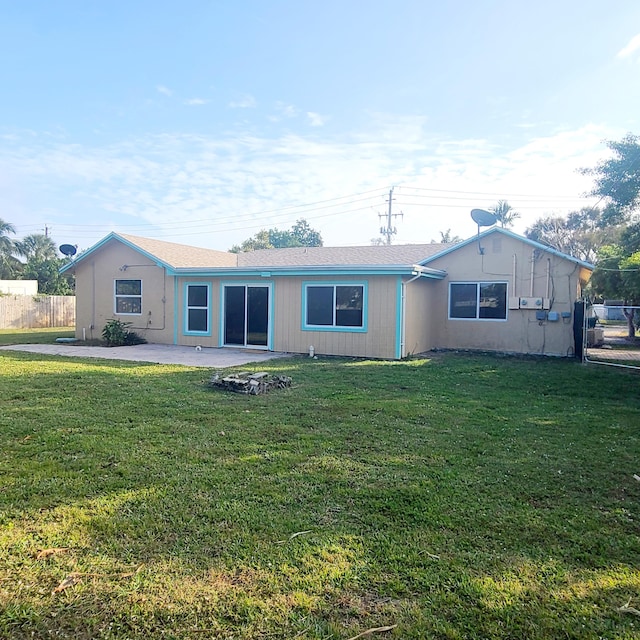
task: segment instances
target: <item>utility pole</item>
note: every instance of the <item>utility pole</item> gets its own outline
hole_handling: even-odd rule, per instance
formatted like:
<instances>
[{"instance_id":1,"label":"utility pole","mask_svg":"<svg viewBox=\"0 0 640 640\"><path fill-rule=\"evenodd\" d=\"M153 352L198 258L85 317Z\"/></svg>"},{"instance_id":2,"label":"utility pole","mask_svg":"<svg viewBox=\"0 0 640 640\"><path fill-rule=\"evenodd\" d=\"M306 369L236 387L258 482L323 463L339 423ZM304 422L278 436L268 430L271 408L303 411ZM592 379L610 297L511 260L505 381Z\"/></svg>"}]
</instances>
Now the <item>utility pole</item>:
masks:
<instances>
[{"instance_id":1,"label":"utility pole","mask_svg":"<svg viewBox=\"0 0 640 640\"><path fill-rule=\"evenodd\" d=\"M384 226L380 228L381 235L386 236L386 244L389 245L391 244L391 236L397 233L397 229L394 227L392 227L392 218L399 217L403 217L403 213L395 214L392 213L392 206L394 186L389 191L388 209L388 213L386 215L382 214L378 214L379 218L381 219L385 217L387 218L387 224L386 229Z\"/></svg>"}]
</instances>

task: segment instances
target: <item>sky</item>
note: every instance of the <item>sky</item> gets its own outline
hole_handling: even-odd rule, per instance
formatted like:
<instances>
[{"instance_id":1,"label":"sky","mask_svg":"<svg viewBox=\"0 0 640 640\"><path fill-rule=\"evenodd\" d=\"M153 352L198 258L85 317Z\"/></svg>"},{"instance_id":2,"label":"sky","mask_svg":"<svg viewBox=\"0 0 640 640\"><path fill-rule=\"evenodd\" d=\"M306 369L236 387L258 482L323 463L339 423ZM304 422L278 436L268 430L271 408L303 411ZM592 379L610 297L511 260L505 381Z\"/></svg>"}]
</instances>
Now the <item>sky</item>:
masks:
<instances>
[{"instance_id":1,"label":"sky","mask_svg":"<svg viewBox=\"0 0 640 640\"><path fill-rule=\"evenodd\" d=\"M593 166L609 154L605 143L640 131L640 3L636 0L449 0L184 0L180 1L0 0L0 218L16 226L16 239L44 231L56 241L87 249L112 231L225 250L265 228L289 229L301 217L322 234L325 246L366 245L381 237L380 227L386 227L390 192L394 244L440 241L442 232L467 238L478 232L469 212L505 200L521 215L512 229L521 234L541 216L561 215L598 202L587 196L593 181L578 169Z\"/></svg>"}]
</instances>

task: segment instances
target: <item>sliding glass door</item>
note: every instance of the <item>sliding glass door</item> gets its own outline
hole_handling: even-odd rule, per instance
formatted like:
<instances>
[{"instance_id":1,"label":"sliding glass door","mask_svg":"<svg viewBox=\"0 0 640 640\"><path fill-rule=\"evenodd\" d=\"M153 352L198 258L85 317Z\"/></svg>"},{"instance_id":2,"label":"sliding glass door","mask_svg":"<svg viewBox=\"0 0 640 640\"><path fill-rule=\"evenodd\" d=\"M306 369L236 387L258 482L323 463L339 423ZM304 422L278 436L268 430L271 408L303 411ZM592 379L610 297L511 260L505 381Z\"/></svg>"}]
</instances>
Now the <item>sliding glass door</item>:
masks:
<instances>
[{"instance_id":1,"label":"sliding glass door","mask_svg":"<svg viewBox=\"0 0 640 640\"><path fill-rule=\"evenodd\" d=\"M268 344L269 326L269 286L257 285L224 285L224 345L267 348Z\"/></svg>"}]
</instances>

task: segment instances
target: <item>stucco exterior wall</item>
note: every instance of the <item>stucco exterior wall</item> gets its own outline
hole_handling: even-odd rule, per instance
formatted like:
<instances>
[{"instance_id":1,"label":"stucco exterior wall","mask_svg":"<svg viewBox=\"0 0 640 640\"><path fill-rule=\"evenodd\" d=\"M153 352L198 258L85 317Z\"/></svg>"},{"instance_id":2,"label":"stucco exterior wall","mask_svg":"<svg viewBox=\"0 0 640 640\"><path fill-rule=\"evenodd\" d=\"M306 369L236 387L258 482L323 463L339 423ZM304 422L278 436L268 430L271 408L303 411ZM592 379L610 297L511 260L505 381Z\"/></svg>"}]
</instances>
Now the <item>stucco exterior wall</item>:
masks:
<instances>
[{"instance_id":1,"label":"stucco exterior wall","mask_svg":"<svg viewBox=\"0 0 640 640\"><path fill-rule=\"evenodd\" d=\"M580 274L585 272L575 263L517 240L495 233L481 239L482 255L478 243L472 243L429 263L430 267L445 270L448 275L444 280L433 283L434 290L432 310L433 326L433 348L472 349L531 354L566 356L573 354L573 304L580 294ZM507 299L525 296L548 298L550 303L549 311L559 312L558 321L538 320L534 309L507 309L507 320L473 320L448 318L449 284L453 282L507 282ZM562 312L571 312L571 318L562 318Z\"/></svg>"},{"instance_id":2,"label":"stucco exterior wall","mask_svg":"<svg viewBox=\"0 0 640 640\"><path fill-rule=\"evenodd\" d=\"M152 343L171 343L173 339L173 279L166 277L165 271L143 255L116 241L111 241L76 266L76 290L77 294L76 317L76 338L100 339L105 323L110 319L115 318L131 323L131 328ZM114 295L115 280L142 279L142 314L115 314Z\"/></svg>"}]
</instances>

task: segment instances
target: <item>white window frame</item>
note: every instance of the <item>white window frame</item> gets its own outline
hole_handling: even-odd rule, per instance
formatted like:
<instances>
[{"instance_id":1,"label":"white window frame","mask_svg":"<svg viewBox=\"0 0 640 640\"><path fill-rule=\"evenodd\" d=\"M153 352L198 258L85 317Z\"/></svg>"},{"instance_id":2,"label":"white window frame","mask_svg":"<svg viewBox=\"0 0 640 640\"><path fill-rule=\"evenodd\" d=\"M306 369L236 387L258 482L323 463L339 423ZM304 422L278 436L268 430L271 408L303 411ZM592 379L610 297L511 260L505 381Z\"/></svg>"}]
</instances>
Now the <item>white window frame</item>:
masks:
<instances>
[{"instance_id":1,"label":"white window frame","mask_svg":"<svg viewBox=\"0 0 640 640\"><path fill-rule=\"evenodd\" d=\"M448 319L456 321L501 322L505 322L508 318L508 281L456 281L449 283L448 294ZM480 318L480 311L481 291L483 285L505 285L505 310L503 318ZM475 285L476 289L476 294L475 317L463 317L451 316L452 287L456 285Z\"/></svg>"},{"instance_id":2,"label":"white window frame","mask_svg":"<svg viewBox=\"0 0 640 640\"><path fill-rule=\"evenodd\" d=\"M141 316L143 307L143 281L139 278L120 278L114 280L114 315ZM140 313L118 311L118 299L133 299L140 299ZM140 283L140 294L118 294L118 282L136 281Z\"/></svg>"}]
</instances>

